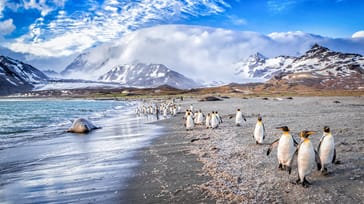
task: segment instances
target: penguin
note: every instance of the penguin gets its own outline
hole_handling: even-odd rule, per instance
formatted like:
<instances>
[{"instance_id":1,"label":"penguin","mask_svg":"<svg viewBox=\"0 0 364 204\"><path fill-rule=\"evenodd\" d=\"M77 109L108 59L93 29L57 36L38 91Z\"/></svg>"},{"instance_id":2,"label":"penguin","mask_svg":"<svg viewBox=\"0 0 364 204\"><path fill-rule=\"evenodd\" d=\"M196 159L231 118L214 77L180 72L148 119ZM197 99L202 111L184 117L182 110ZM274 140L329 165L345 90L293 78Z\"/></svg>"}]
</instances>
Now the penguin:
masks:
<instances>
[{"instance_id":1,"label":"penguin","mask_svg":"<svg viewBox=\"0 0 364 204\"><path fill-rule=\"evenodd\" d=\"M218 113L219 112L215 111L215 114L219 124L224 122L222 120L222 119Z\"/></svg>"},{"instance_id":2,"label":"penguin","mask_svg":"<svg viewBox=\"0 0 364 204\"><path fill-rule=\"evenodd\" d=\"M256 142L256 144L262 144L264 139L265 139L265 130L264 123L262 121L262 117L260 116L259 115L257 121L254 131L254 138Z\"/></svg>"},{"instance_id":3,"label":"penguin","mask_svg":"<svg viewBox=\"0 0 364 204\"><path fill-rule=\"evenodd\" d=\"M196 118L196 124L201 125L203 124L204 115L201 110L199 110Z\"/></svg>"},{"instance_id":4,"label":"penguin","mask_svg":"<svg viewBox=\"0 0 364 204\"><path fill-rule=\"evenodd\" d=\"M219 123L217 116L215 112L212 112L211 117L211 128L214 129L218 127Z\"/></svg>"},{"instance_id":5,"label":"penguin","mask_svg":"<svg viewBox=\"0 0 364 204\"><path fill-rule=\"evenodd\" d=\"M236 126L241 126L243 122L243 120L246 121L246 119L241 112L240 109L237 109L236 113L235 122Z\"/></svg>"},{"instance_id":6,"label":"penguin","mask_svg":"<svg viewBox=\"0 0 364 204\"><path fill-rule=\"evenodd\" d=\"M294 147L298 144L297 143L292 136L288 127L286 126L281 126L283 127L278 127L275 129L279 129L283 131L283 133L280 138L271 143L270 146L267 151L267 155L269 155L273 148L277 145L278 145L277 152L277 156L279 164L278 168L281 170L287 170L290 175L291 171L291 158L292 158L296 148Z\"/></svg>"},{"instance_id":7,"label":"penguin","mask_svg":"<svg viewBox=\"0 0 364 204\"><path fill-rule=\"evenodd\" d=\"M206 117L205 124L205 125L207 129L211 127L211 115L209 112Z\"/></svg>"},{"instance_id":8,"label":"penguin","mask_svg":"<svg viewBox=\"0 0 364 204\"><path fill-rule=\"evenodd\" d=\"M298 173L298 178L296 182L296 184L297 184L301 183L303 187L307 188L311 183L307 181L306 176L308 176L312 171L316 162L317 168L319 171L321 168L321 163L320 158L318 154L315 150L312 143L308 137L313 134L315 134L315 132L311 131L301 131L300 133L301 141L297 147L297 148L291 160L293 160L294 155L298 153L297 157Z\"/></svg>"},{"instance_id":9,"label":"penguin","mask_svg":"<svg viewBox=\"0 0 364 204\"><path fill-rule=\"evenodd\" d=\"M334 142L334 138L331 132L330 133L330 129L327 125L326 127L325 125L323 135L320 140L317 150L317 151L319 154L320 160L322 165L321 172L322 174L326 175L328 174L327 167L330 163L334 163L336 159L336 151Z\"/></svg>"},{"instance_id":10,"label":"penguin","mask_svg":"<svg viewBox=\"0 0 364 204\"><path fill-rule=\"evenodd\" d=\"M185 126L186 126L186 130L189 131L187 130L192 130L194 127L194 121L190 112L187 113L187 114Z\"/></svg>"}]
</instances>

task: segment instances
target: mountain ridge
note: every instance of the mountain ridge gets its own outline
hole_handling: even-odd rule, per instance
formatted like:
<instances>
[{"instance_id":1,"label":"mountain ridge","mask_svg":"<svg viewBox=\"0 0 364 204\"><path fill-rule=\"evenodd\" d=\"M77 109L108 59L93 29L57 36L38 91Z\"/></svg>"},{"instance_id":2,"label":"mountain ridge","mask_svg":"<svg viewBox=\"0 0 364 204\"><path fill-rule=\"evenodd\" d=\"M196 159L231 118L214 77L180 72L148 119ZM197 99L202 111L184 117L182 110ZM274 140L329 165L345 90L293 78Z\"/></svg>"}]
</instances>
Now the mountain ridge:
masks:
<instances>
[{"instance_id":1,"label":"mountain ridge","mask_svg":"<svg viewBox=\"0 0 364 204\"><path fill-rule=\"evenodd\" d=\"M42 83L50 79L41 71L28 64L22 62L5 56L0 56L0 95L7 95L20 92L24 92L32 90L36 84Z\"/></svg>"},{"instance_id":2,"label":"mountain ridge","mask_svg":"<svg viewBox=\"0 0 364 204\"><path fill-rule=\"evenodd\" d=\"M145 87L156 87L164 85L168 85L176 88L185 89L200 87L202 85L188 78L181 74L170 69L162 64L153 64L135 63L137 64L124 65L120 65L116 66L109 71L105 74L100 76L98 80L110 82L119 82L122 86Z\"/></svg>"}]
</instances>

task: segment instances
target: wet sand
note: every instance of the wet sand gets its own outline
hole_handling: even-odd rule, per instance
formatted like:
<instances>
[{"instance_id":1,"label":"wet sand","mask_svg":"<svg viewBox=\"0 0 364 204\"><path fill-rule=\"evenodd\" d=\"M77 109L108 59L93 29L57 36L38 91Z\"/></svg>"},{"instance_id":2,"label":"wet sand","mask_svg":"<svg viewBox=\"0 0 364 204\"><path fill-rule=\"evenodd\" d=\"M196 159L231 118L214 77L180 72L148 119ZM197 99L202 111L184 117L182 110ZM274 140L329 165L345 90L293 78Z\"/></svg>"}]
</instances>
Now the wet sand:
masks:
<instances>
[{"instance_id":1,"label":"wet sand","mask_svg":"<svg viewBox=\"0 0 364 204\"><path fill-rule=\"evenodd\" d=\"M291 100L285 98L279 99L269 98L265 101L260 98L245 99L239 98L234 98L213 102L199 102L193 99L185 100L182 104L182 110L187 109L192 103L196 110L201 109L204 113L218 110L224 121L218 129L213 130L202 127L197 127L192 131L185 131L181 114L173 118L158 122L158 125L164 126L164 134L154 141L152 145L139 151L138 160L142 163L135 170L137 175L131 178L128 186L122 190L121 203L363 203L364 197L364 101L362 97L295 97ZM334 136L339 164L329 166L330 176L324 176L315 170L307 179L313 184L308 189L291 183L297 179L297 162L293 164L292 174L278 170L278 165L276 155L276 149L267 157L268 144L278 138L281 132L274 127L287 125L296 139L298 139L298 132L304 129L318 131L316 135L311 136L312 143L317 147L324 126L329 125ZM256 145L252 137L255 122L258 114L262 115L267 133L264 145ZM234 125L234 117L229 120L229 116L234 115L237 108L241 108L248 121L239 127ZM194 138L200 140L191 142Z\"/></svg>"}]
</instances>

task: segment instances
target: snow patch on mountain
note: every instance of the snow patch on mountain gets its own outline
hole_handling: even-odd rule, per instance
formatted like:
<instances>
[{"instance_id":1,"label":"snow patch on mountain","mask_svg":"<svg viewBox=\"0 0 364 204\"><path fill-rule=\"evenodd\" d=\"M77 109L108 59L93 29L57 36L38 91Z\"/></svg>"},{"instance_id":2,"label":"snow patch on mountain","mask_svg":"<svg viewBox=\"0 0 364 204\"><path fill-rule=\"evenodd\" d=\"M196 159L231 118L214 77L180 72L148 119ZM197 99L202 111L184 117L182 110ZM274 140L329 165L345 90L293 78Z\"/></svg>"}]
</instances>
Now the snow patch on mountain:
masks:
<instances>
[{"instance_id":1,"label":"snow patch on mountain","mask_svg":"<svg viewBox=\"0 0 364 204\"><path fill-rule=\"evenodd\" d=\"M27 91L33 88L35 84L43 83L47 81L48 77L39 70L29 65L17 60L4 56L0 56L0 85L1 89L0 91L0 95L5 95L13 93Z\"/></svg>"},{"instance_id":2,"label":"snow patch on mountain","mask_svg":"<svg viewBox=\"0 0 364 204\"><path fill-rule=\"evenodd\" d=\"M172 70L161 64L152 64L136 63L138 64L124 65L119 65L115 67L105 74L99 77L98 81L99 80L107 82L117 82L124 86L143 87L157 87L163 85L168 85L177 88L187 89L201 86L200 84Z\"/></svg>"},{"instance_id":3,"label":"snow patch on mountain","mask_svg":"<svg viewBox=\"0 0 364 204\"><path fill-rule=\"evenodd\" d=\"M352 54L336 52L330 50L317 44L314 45L303 55L299 57L281 56L272 58L268 58L259 53L250 56L246 59L235 64L235 74L243 78L249 78L253 80L264 82L274 77L282 77L291 74L297 74L293 77L299 78L308 77L314 78L331 77L347 77L357 73L364 73L364 57L358 54Z\"/></svg>"}]
</instances>

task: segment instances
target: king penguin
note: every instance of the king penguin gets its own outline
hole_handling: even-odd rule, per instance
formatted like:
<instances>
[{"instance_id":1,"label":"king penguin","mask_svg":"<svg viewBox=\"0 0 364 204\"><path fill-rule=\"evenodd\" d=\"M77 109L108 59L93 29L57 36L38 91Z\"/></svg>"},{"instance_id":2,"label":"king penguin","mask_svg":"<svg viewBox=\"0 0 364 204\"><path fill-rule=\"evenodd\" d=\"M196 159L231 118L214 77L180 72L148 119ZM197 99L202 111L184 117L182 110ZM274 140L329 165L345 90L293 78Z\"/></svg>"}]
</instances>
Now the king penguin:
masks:
<instances>
[{"instance_id":1,"label":"king penguin","mask_svg":"<svg viewBox=\"0 0 364 204\"><path fill-rule=\"evenodd\" d=\"M205 124L207 129L211 127L211 115L209 112L206 117Z\"/></svg>"},{"instance_id":2,"label":"king penguin","mask_svg":"<svg viewBox=\"0 0 364 204\"><path fill-rule=\"evenodd\" d=\"M296 182L296 184L301 183L303 187L307 187L312 184L307 181L306 176L310 175L314 167L316 163L317 169L320 170L321 168L321 164L319 156L315 150L312 144L312 143L308 137L313 134L315 134L315 132L311 131L301 131L300 133L301 141L297 147L296 151L294 152L296 153L298 152L297 158L298 172L298 178ZM293 156L292 159L293 161Z\"/></svg>"},{"instance_id":3,"label":"king penguin","mask_svg":"<svg viewBox=\"0 0 364 204\"><path fill-rule=\"evenodd\" d=\"M291 171L291 158L292 158L296 148L295 147L297 143L292 136L288 127L286 126L281 126L283 127L278 127L275 129L279 129L283 131L283 133L280 138L271 143L271 144L267 152L267 155L269 155L273 148L277 145L278 145L277 152L277 156L279 164L278 168L281 170L287 170L290 175Z\"/></svg>"},{"instance_id":4,"label":"king penguin","mask_svg":"<svg viewBox=\"0 0 364 204\"><path fill-rule=\"evenodd\" d=\"M256 142L256 144L262 144L264 139L265 139L265 130L264 123L262 121L262 117L260 116L259 115L257 121L254 131L254 138Z\"/></svg>"},{"instance_id":5,"label":"king penguin","mask_svg":"<svg viewBox=\"0 0 364 204\"><path fill-rule=\"evenodd\" d=\"M219 123L218 118L215 112L213 111L211 115L211 128L213 129L218 128Z\"/></svg>"},{"instance_id":6,"label":"king penguin","mask_svg":"<svg viewBox=\"0 0 364 204\"><path fill-rule=\"evenodd\" d=\"M185 122L186 126L186 130L189 131L187 130L192 130L194 127L194 121L191 113L189 111L187 114L186 120L186 124Z\"/></svg>"},{"instance_id":7,"label":"king penguin","mask_svg":"<svg viewBox=\"0 0 364 204\"><path fill-rule=\"evenodd\" d=\"M236 126L241 126L243 122L243 120L246 121L246 118L245 118L239 108L238 110L237 108L235 122Z\"/></svg>"},{"instance_id":8,"label":"king penguin","mask_svg":"<svg viewBox=\"0 0 364 204\"><path fill-rule=\"evenodd\" d=\"M321 172L326 175L328 174L327 170L327 166L331 163L334 163L336 158L336 151L334 142L334 138L331 132L330 133L330 129L327 125L326 127L325 125L323 135L320 140L317 151L319 154L320 160L322 165Z\"/></svg>"}]
</instances>

